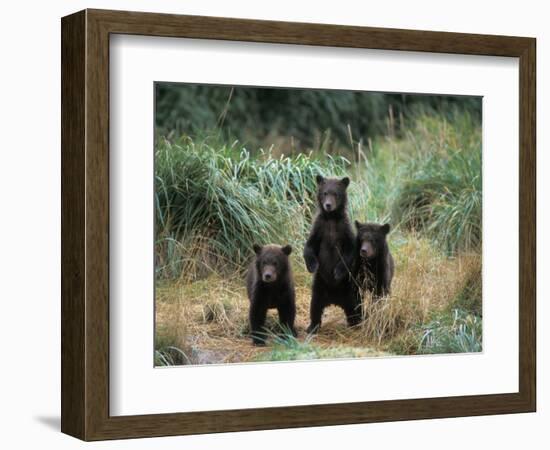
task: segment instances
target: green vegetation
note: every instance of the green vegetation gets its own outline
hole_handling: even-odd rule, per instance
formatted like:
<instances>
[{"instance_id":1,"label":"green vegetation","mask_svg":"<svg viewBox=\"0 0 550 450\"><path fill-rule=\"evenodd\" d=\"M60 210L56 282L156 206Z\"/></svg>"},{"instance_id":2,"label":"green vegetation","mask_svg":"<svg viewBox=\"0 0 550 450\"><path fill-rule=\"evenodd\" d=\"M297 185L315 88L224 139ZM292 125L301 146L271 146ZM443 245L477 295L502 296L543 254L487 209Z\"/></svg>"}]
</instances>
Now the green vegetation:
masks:
<instances>
[{"instance_id":1,"label":"green vegetation","mask_svg":"<svg viewBox=\"0 0 550 450\"><path fill-rule=\"evenodd\" d=\"M409 152L409 159L404 165L403 177L397 189L396 198L393 207L394 216L410 229L418 229L424 232L451 255L459 250L470 250L477 249L481 243L482 188L481 169L481 130L465 117L458 117L459 122L451 126L442 121L426 117L417 128L417 133L410 136L411 143L416 150Z\"/></svg>"},{"instance_id":2,"label":"green vegetation","mask_svg":"<svg viewBox=\"0 0 550 450\"><path fill-rule=\"evenodd\" d=\"M481 342L482 330L480 317L472 315L467 315L459 310L453 310L453 320L449 321L449 316L445 316L440 320L432 321L424 327L423 333L418 352L435 354L444 353L480 352L482 349Z\"/></svg>"},{"instance_id":3,"label":"green vegetation","mask_svg":"<svg viewBox=\"0 0 550 450\"><path fill-rule=\"evenodd\" d=\"M274 143L289 149L295 147L299 150L305 147L315 148L329 136L332 140L331 151L348 144L350 131L366 143L367 139L392 134L400 136L403 131L411 126L419 115L432 115L451 121L457 111L469 113L478 123L481 116L481 103L478 97L402 94L388 94L371 92L303 89L258 88L168 83L156 83L156 111L155 120L159 136L177 136L181 135L200 136L218 134L227 142L238 140L255 148L266 147Z\"/></svg>"},{"instance_id":4,"label":"green vegetation","mask_svg":"<svg viewBox=\"0 0 550 450\"><path fill-rule=\"evenodd\" d=\"M156 180L157 271L159 277L177 277L181 273L203 273L208 269L237 269L249 259L251 243L286 242L298 245L307 233L314 205L315 177L318 173L343 174L348 163L343 157L332 158L328 156L321 162L306 154L289 157L274 158L270 152L261 152L259 157L253 159L244 147L211 146L207 141L196 143L189 138L183 138L174 143L164 140L159 143L156 153Z\"/></svg>"},{"instance_id":5,"label":"green vegetation","mask_svg":"<svg viewBox=\"0 0 550 450\"><path fill-rule=\"evenodd\" d=\"M156 263L157 295L155 365L194 364L246 361L272 361L400 354L476 352L482 349L481 255L482 203L480 100L474 99L404 96L377 94L307 91L284 101L287 90L235 89L229 98L229 88L196 87L179 90L157 85L157 137L155 153ZM397 265L391 298L375 304L365 300L366 319L361 326L349 330L340 311L329 309L320 335L303 337L308 318L311 276L305 269L301 254L316 207L316 175L350 176L349 205L352 220L391 222L390 246ZM266 349L252 347L247 336L248 303L242 278L252 255L252 243L290 243L295 249L291 256L297 292L297 338L278 339L272 314L268 322L273 334ZM361 107L375 118L369 126L358 122L341 125ZM264 100L269 105L294 105L305 117L266 111ZM209 100L195 112L194 95ZM280 135L294 116L296 122L284 135ZM235 140L235 129L241 130L241 140ZM315 105L311 111L302 105ZM315 122L315 129L306 129ZM204 97L205 88L211 95Z\"/></svg>"},{"instance_id":6,"label":"green vegetation","mask_svg":"<svg viewBox=\"0 0 550 450\"><path fill-rule=\"evenodd\" d=\"M455 309L450 312L438 313L429 322L416 325L389 346L390 351L397 354L431 354L454 353L470 353L482 351L482 321L480 316L467 313L460 309Z\"/></svg>"},{"instance_id":7,"label":"green vegetation","mask_svg":"<svg viewBox=\"0 0 550 450\"><path fill-rule=\"evenodd\" d=\"M313 336L309 335L302 340L289 336L282 338L275 336L272 339L273 342L269 351L258 355L256 361L282 361L323 359L348 358L375 356L381 356L385 353L367 347L363 348L347 346L325 347L312 343Z\"/></svg>"},{"instance_id":8,"label":"green vegetation","mask_svg":"<svg viewBox=\"0 0 550 450\"><path fill-rule=\"evenodd\" d=\"M182 274L193 279L214 271L238 271L249 260L251 243L290 243L298 248L302 247L315 211L316 175L351 176L353 181L349 191L352 218L375 221L390 221L394 228L422 233L449 254L478 249L481 241L481 137L471 118L461 116L460 127L429 117L420 117L413 128L407 131L404 139L378 139L367 152L355 143L347 158L340 156L332 157L320 151L275 157L272 150L260 150L254 158L246 148L235 143L228 146L183 137L174 142L163 139L158 142L156 153L156 176L157 278L178 278Z\"/></svg>"}]
</instances>

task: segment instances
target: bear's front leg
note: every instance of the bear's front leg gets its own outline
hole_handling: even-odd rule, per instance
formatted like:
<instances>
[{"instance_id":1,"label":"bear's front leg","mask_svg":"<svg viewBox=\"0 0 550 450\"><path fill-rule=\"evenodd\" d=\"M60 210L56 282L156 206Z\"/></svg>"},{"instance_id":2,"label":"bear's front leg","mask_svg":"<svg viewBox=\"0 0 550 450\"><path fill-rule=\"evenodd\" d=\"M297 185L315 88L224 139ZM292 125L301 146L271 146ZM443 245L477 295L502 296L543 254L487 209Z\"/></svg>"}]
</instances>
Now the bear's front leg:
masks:
<instances>
[{"instance_id":1,"label":"bear's front leg","mask_svg":"<svg viewBox=\"0 0 550 450\"><path fill-rule=\"evenodd\" d=\"M260 302L256 302L251 304L249 317L250 325L250 334L254 345L265 345L266 335L265 331L263 329L265 323L267 312L267 308L260 304Z\"/></svg>"},{"instance_id":2,"label":"bear's front leg","mask_svg":"<svg viewBox=\"0 0 550 450\"><path fill-rule=\"evenodd\" d=\"M290 302L278 306L277 311L278 309L279 320L283 333L285 334L289 332L295 337L297 337L297 333L294 326L296 312L295 305Z\"/></svg>"},{"instance_id":3,"label":"bear's front leg","mask_svg":"<svg viewBox=\"0 0 550 450\"><path fill-rule=\"evenodd\" d=\"M389 269L384 275L383 279L382 288L382 292L384 296L386 296L390 295L391 291L391 277Z\"/></svg>"},{"instance_id":4,"label":"bear's front leg","mask_svg":"<svg viewBox=\"0 0 550 450\"><path fill-rule=\"evenodd\" d=\"M308 272L313 273L317 270L319 264L316 256L315 253L313 246L307 243L306 244L304 248L304 258Z\"/></svg>"}]
</instances>

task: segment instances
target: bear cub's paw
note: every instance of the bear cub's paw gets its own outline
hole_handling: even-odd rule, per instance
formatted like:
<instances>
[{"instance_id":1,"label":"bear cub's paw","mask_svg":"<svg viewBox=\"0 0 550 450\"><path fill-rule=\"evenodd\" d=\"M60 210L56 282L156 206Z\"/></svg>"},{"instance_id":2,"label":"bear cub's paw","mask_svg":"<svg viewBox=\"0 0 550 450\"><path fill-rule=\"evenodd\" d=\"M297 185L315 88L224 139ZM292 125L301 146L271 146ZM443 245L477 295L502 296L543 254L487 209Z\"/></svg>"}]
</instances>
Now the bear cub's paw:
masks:
<instances>
[{"instance_id":1,"label":"bear cub's paw","mask_svg":"<svg viewBox=\"0 0 550 450\"><path fill-rule=\"evenodd\" d=\"M312 257L305 259L306 265L306 267L309 273L314 273L318 268L319 263L318 262L316 258Z\"/></svg>"}]
</instances>

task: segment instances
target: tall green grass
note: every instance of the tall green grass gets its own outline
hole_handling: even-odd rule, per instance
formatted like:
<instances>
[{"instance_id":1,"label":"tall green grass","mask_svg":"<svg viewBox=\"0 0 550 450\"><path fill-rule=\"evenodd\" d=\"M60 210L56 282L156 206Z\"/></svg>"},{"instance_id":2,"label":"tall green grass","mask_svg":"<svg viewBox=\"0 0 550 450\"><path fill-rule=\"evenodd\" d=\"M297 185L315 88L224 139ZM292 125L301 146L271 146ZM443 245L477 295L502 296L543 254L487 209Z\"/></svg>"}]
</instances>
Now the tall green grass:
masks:
<instances>
[{"instance_id":1,"label":"tall green grass","mask_svg":"<svg viewBox=\"0 0 550 450\"><path fill-rule=\"evenodd\" d=\"M482 322L481 317L466 313L459 309L454 309L451 314L443 316L427 324L422 327L422 336L417 351L418 353L427 354L456 353L470 353L482 351Z\"/></svg>"},{"instance_id":2,"label":"tall green grass","mask_svg":"<svg viewBox=\"0 0 550 450\"><path fill-rule=\"evenodd\" d=\"M156 170L156 231L157 276L162 277L177 277L184 272L196 274L209 270L238 269L248 260L253 243L265 244L270 243L301 245L306 236L315 206L316 175L320 173L339 175L344 174L349 163L345 158L328 156L318 159L310 154L300 154L290 157L273 157L270 151L263 151L253 159L248 150L236 145L211 145L208 139L196 142L186 136L173 143L163 139L158 143L155 156Z\"/></svg>"},{"instance_id":3,"label":"tall green grass","mask_svg":"<svg viewBox=\"0 0 550 450\"><path fill-rule=\"evenodd\" d=\"M427 117L416 125L415 133L410 133L408 140L411 147L401 171L400 181L393 205L393 217L406 227L424 232L449 254L459 251L478 250L481 242L482 192L481 127L467 116L462 116L453 124Z\"/></svg>"},{"instance_id":4,"label":"tall green grass","mask_svg":"<svg viewBox=\"0 0 550 450\"><path fill-rule=\"evenodd\" d=\"M341 152L347 156L329 156L323 149L313 152L307 150L292 156L276 156L271 151L257 150L252 153L236 141L231 145L208 138L197 140L184 136L176 140L158 139L155 156L156 190L156 269L158 278L200 277L211 271L219 272L241 270L249 259L253 243L291 243L299 255L309 230L315 209L316 175L337 176L349 175L352 179L349 194L351 217L363 221L390 221L398 236L413 231L423 235L448 254L464 251L478 251L481 240L481 128L476 119L462 113L450 121L432 116L419 116L413 126L407 129L402 138L390 137L377 139L366 147L350 138L350 147Z\"/></svg>"},{"instance_id":5,"label":"tall green grass","mask_svg":"<svg viewBox=\"0 0 550 450\"><path fill-rule=\"evenodd\" d=\"M478 251L481 242L482 192L481 127L477 120L466 114L456 116L453 122L431 116L420 116L413 127L407 130L403 139L387 137L375 141L370 151L355 168L356 177L364 183L359 183L351 200L352 209L370 220L391 221L394 226L403 230L419 232L430 238L439 247L451 255L461 251Z\"/></svg>"}]
</instances>

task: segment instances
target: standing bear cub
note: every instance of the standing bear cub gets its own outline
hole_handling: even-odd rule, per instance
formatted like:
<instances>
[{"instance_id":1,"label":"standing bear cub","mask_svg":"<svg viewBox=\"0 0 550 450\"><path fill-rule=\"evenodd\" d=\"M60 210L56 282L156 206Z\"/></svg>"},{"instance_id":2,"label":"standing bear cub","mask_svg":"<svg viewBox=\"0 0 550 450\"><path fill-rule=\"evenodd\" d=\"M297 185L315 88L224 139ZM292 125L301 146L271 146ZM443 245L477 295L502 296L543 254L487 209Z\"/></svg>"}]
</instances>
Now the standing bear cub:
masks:
<instances>
[{"instance_id":1,"label":"standing bear cub","mask_svg":"<svg viewBox=\"0 0 550 450\"><path fill-rule=\"evenodd\" d=\"M268 245L264 246L254 245L253 247L256 255L254 260L250 265L247 277L247 291L250 302L249 318L250 324L250 332L254 345L265 345L265 333L263 329L268 309L276 308L283 331L289 331L296 337L294 325L296 311L294 286L291 268L288 256L291 254L292 249L290 245L282 247L275 245Z\"/></svg>"},{"instance_id":2,"label":"standing bear cub","mask_svg":"<svg viewBox=\"0 0 550 450\"><path fill-rule=\"evenodd\" d=\"M307 268L310 273L314 273L310 311L310 324L307 330L309 334L318 331L321 325L322 315L325 307L331 305L338 305L344 310L349 325L355 325L360 322L362 314L361 309L361 304L354 289L352 276L355 260L355 237L347 214L347 188L350 182L348 177L340 179L323 177L318 174L317 178L318 192L317 190L318 212L304 250L304 257Z\"/></svg>"},{"instance_id":3,"label":"standing bear cub","mask_svg":"<svg viewBox=\"0 0 550 450\"><path fill-rule=\"evenodd\" d=\"M356 280L359 288L361 297L365 290L371 292L375 301L390 293L392 279L394 274L394 261L389 249L387 242L387 236L390 230L390 224L381 225L372 223L361 223L355 220L355 224L357 231L357 245L358 259Z\"/></svg>"}]
</instances>

